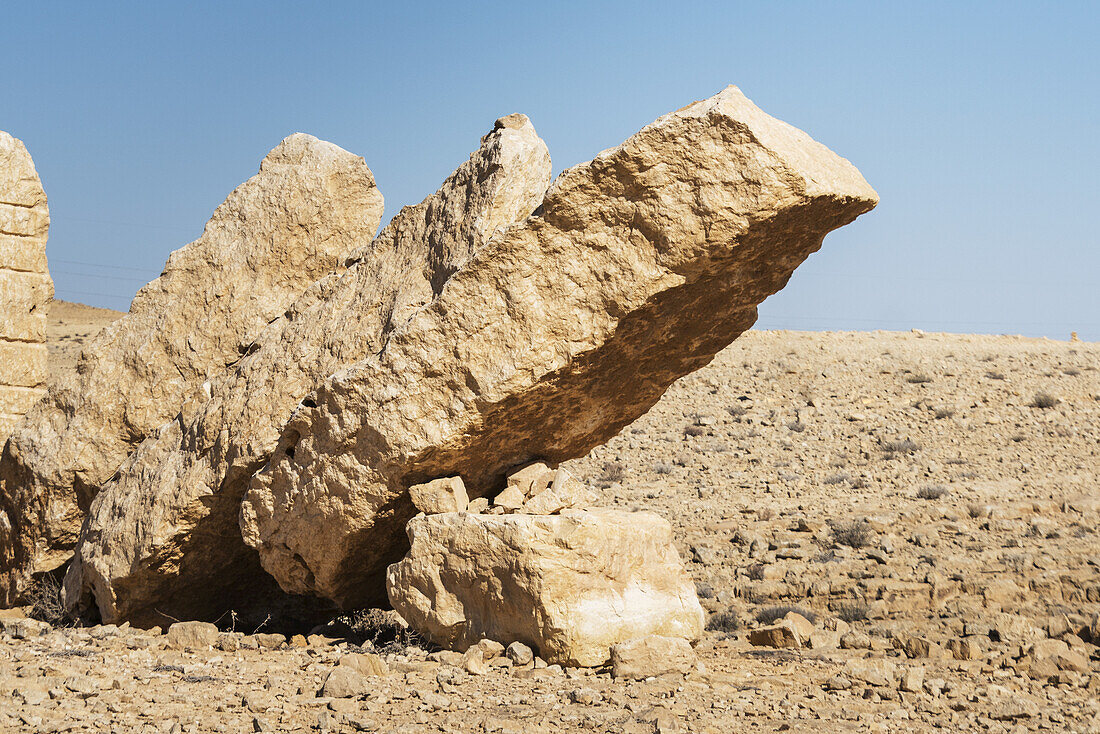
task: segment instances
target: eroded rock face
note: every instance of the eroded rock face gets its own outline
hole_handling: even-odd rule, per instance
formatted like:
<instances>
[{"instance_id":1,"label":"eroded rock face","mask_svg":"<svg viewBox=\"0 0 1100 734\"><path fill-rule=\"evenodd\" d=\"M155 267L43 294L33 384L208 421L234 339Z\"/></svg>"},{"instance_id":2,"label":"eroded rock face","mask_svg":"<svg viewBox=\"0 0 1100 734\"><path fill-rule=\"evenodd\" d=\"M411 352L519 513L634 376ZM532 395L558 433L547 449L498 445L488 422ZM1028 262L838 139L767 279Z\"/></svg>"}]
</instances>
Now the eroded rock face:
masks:
<instances>
[{"instance_id":1,"label":"eroded rock face","mask_svg":"<svg viewBox=\"0 0 1100 734\"><path fill-rule=\"evenodd\" d=\"M53 294L53 284L48 272L45 250L49 226L49 216L47 200L32 160L23 142L0 130L0 448L20 419L44 394L48 373L45 340L47 308ZM4 533L4 518L0 514L0 539Z\"/></svg>"},{"instance_id":2,"label":"eroded rock face","mask_svg":"<svg viewBox=\"0 0 1100 734\"><path fill-rule=\"evenodd\" d=\"M392 333L380 353L339 371L321 385L291 418L268 465L253 478L240 513L245 540L259 550L263 565L288 591L325 596L350 609L379 603L385 566L404 554L404 526L415 512L406 488L439 477L461 475L471 498L496 492L511 469L541 458L552 464L587 453L651 407L674 380L701 367L756 320L756 305L783 286L796 266L819 247L825 234L873 208L878 197L852 165L794 128L764 114L732 86L715 96L662 117L619 146L561 174L534 215L489 243L450 277L433 301Z\"/></svg>"},{"instance_id":3,"label":"eroded rock face","mask_svg":"<svg viewBox=\"0 0 1100 734\"><path fill-rule=\"evenodd\" d=\"M501 229L526 217L540 202L550 181L550 154L525 116L514 115L500 119L476 152L445 181L439 190L416 206L404 208L375 239L354 253L345 272L323 278L298 299L285 315L270 324L231 371L211 383L211 400L191 402L176 419L138 447L93 503L65 584L65 598L72 609L95 601L103 619L157 624L160 611L178 618L216 618L229 608L270 605L279 587L260 568L257 553L242 542L237 518L241 499L251 476L273 453L284 426L310 392L333 372L380 351L391 330L432 299L447 277Z\"/></svg>"},{"instance_id":4,"label":"eroded rock face","mask_svg":"<svg viewBox=\"0 0 1100 734\"><path fill-rule=\"evenodd\" d=\"M172 253L161 276L138 291L128 314L100 333L83 351L74 374L67 376L30 412L12 436L0 462L0 511L6 512L11 526L8 539L0 538L0 602L13 602L34 567L52 567L65 559L92 499L136 445L177 414L185 401L203 398L205 383L223 373L266 326L282 314L314 281L342 266L349 253L375 235L384 203L364 159L309 135L295 134L285 139L263 159L259 173L233 191L217 209L199 239Z\"/></svg>"},{"instance_id":5,"label":"eroded rock face","mask_svg":"<svg viewBox=\"0 0 1100 734\"><path fill-rule=\"evenodd\" d=\"M411 549L404 559L387 570L387 592L396 611L414 628L442 646L463 651L485 637L506 644L518 641L537 649L547 662L578 666L598 666L608 661L612 645L652 634L694 640L702 634L704 616L693 585L673 545L670 524L653 513L594 509L562 511L561 515L489 515L450 513L414 517L407 526Z\"/></svg>"}]
</instances>

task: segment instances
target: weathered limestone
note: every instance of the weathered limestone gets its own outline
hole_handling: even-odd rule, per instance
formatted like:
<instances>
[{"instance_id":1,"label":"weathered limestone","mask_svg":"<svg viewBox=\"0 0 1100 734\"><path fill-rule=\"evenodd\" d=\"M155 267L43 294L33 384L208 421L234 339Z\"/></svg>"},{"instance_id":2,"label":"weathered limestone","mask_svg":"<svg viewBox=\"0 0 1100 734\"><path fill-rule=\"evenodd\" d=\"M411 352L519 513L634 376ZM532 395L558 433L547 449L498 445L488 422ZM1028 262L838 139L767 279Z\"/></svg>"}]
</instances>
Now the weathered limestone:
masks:
<instances>
[{"instance_id":1,"label":"weathered limestone","mask_svg":"<svg viewBox=\"0 0 1100 734\"><path fill-rule=\"evenodd\" d=\"M404 553L404 525L415 512L406 488L437 477L461 475L471 498L496 493L510 469L540 458L553 464L587 453L651 407L674 380L702 366L755 321L757 304L784 285L795 267L820 246L824 235L874 207L878 197L852 165L794 128L764 114L732 86L714 97L662 117L617 147L561 174L529 220L493 240L453 274L431 303L394 331L379 353L334 374L308 398L290 420L268 465L253 478L240 513L245 540L259 550L263 565L288 591L325 596L350 609L379 602L379 571Z\"/></svg>"},{"instance_id":2,"label":"weathered limestone","mask_svg":"<svg viewBox=\"0 0 1100 734\"><path fill-rule=\"evenodd\" d=\"M594 667L609 660L611 645L650 635L698 639L703 629L703 612L691 582L674 547L669 522L651 513L595 509L587 511L569 510L553 516L452 513L414 517L407 526L411 548L404 559L388 568L387 589L392 605L413 628L443 646L461 651L485 638L507 644L517 640L536 649L547 662Z\"/></svg>"},{"instance_id":3,"label":"weathered limestone","mask_svg":"<svg viewBox=\"0 0 1100 734\"><path fill-rule=\"evenodd\" d=\"M610 659L613 677L639 680L670 673L689 673L695 669L697 662L696 655L686 639L653 635L616 644L610 648Z\"/></svg>"},{"instance_id":4,"label":"weathered limestone","mask_svg":"<svg viewBox=\"0 0 1100 734\"><path fill-rule=\"evenodd\" d=\"M211 382L209 401L193 403L155 436L142 443L93 503L66 581L65 599L72 609L89 604L93 594L103 619L157 624L161 612L180 618L218 618L231 603L238 612L246 605L270 605L276 583L261 570L256 552L243 544L238 526L239 503L249 480L274 451L285 424L317 385L340 368L380 351L393 328L432 298L450 274L501 229L525 217L539 204L550 181L550 153L525 116L503 117L482 141L481 147L445 181L439 190L414 207L405 207L372 242L350 257L348 271L321 279L257 338L232 371Z\"/></svg>"},{"instance_id":5,"label":"weathered limestone","mask_svg":"<svg viewBox=\"0 0 1100 734\"><path fill-rule=\"evenodd\" d=\"M49 226L49 216L47 200L32 160L23 142L0 130L0 448L20 419L44 394L48 374L45 329L48 305L53 295L53 284L48 272L45 250ZM0 515L0 539L5 534L4 519Z\"/></svg>"},{"instance_id":6,"label":"weathered limestone","mask_svg":"<svg viewBox=\"0 0 1100 734\"><path fill-rule=\"evenodd\" d=\"M54 567L68 557L83 515L102 484L108 480L135 446L178 413L185 401L204 397L205 384L235 362L269 322L280 316L311 283L338 268L354 248L372 239L380 221L384 201L363 158L307 135L297 133L285 139L263 159L259 173L233 191L216 210L200 238L170 255L162 275L138 291L128 314L100 333L83 351L75 371L50 391L14 432L0 463L0 522L0 548L0 602L13 603L33 569Z\"/></svg>"},{"instance_id":7,"label":"weathered limestone","mask_svg":"<svg viewBox=\"0 0 1100 734\"><path fill-rule=\"evenodd\" d=\"M430 514L465 511L469 503L469 499L464 486L460 477L446 477L410 487L410 494L411 500L418 511Z\"/></svg>"}]
</instances>

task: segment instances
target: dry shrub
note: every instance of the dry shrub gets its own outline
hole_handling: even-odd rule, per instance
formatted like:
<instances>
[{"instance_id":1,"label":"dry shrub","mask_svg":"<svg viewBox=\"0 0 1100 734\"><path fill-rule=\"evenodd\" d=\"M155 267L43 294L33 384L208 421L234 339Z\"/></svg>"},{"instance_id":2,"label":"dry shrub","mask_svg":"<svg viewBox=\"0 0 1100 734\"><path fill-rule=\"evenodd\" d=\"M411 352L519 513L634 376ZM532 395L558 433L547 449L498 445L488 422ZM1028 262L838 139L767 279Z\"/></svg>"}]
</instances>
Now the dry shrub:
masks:
<instances>
[{"instance_id":1,"label":"dry shrub","mask_svg":"<svg viewBox=\"0 0 1100 734\"><path fill-rule=\"evenodd\" d=\"M737 614L732 610L728 610L710 615L706 624L706 630L723 633L724 638L730 636L741 628L741 621Z\"/></svg>"},{"instance_id":2,"label":"dry shrub","mask_svg":"<svg viewBox=\"0 0 1100 734\"><path fill-rule=\"evenodd\" d=\"M937 500L947 495L949 491L948 488L942 485L928 485L918 490L917 495L918 498L926 500Z\"/></svg>"},{"instance_id":3,"label":"dry shrub","mask_svg":"<svg viewBox=\"0 0 1100 734\"><path fill-rule=\"evenodd\" d=\"M859 601L855 602L845 602L838 605L835 611L838 618L850 624L856 622L865 620L869 618L869 606Z\"/></svg>"},{"instance_id":4,"label":"dry shrub","mask_svg":"<svg viewBox=\"0 0 1100 734\"><path fill-rule=\"evenodd\" d=\"M869 542L872 532L866 520L861 519L835 523L831 526L834 544L847 546L856 549L864 548Z\"/></svg>"},{"instance_id":5,"label":"dry shrub","mask_svg":"<svg viewBox=\"0 0 1100 734\"><path fill-rule=\"evenodd\" d=\"M410 647L424 647L426 643L415 631L401 624L395 612L378 609L365 609L352 612L337 618L330 625L343 632L348 639L359 645L364 645L368 643L376 649L385 652L401 652Z\"/></svg>"},{"instance_id":6,"label":"dry shrub","mask_svg":"<svg viewBox=\"0 0 1100 734\"><path fill-rule=\"evenodd\" d=\"M880 441L880 447L884 452L891 453L911 453L915 452L919 449L919 445L910 439L900 439L902 440Z\"/></svg>"},{"instance_id":7,"label":"dry shrub","mask_svg":"<svg viewBox=\"0 0 1100 734\"><path fill-rule=\"evenodd\" d=\"M1055 407L1060 401L1049 393L1041 392L1035 395L1030 405L1035 408L1046 409Z\"/></svg>"},{"instance_id":8,"label":"dry shrub","mask_svg":"<svg viewBox=\"0 0 1100 734\"><path fill-rule=\"evenodd\" d=\"M48 623L52 626L72 626L76 621L63 605L60 597L61 593L61 584L55 576L46 574L36 580L27 591L27 599L30 605L29 617Z\"/></svg>"}]
</instances>

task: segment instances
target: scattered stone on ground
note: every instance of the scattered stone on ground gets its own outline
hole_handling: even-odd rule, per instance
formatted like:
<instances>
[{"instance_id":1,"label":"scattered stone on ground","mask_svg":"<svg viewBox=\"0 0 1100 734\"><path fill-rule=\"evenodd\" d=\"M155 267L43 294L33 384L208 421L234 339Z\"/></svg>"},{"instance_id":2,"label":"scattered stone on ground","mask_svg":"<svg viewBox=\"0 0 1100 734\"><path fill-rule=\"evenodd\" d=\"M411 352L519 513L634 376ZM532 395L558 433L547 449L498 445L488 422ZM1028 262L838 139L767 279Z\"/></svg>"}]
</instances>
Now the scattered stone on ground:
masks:
<instances>
[{"instance_id":1,"label":"scattered stone on ground","mask_svg":"<svg viewBox=\"0 0 1100 734\"><path fill-rule=\"evenodd\" d=\"M408 648L388 653L314 634L304 647L261 648L253 635L224 632L215 648L189 652L168 648L166 637L123 626L53 629L14 610L0 612L0 731L81 729L191 732L252 730L257 716L273 731L315 731L322 719L330 731L560 732L681 730L708 733L813 729L824 734L859 731L1100 731L1100 504L1096 500L1096 426L1100 424L1100 345L990 336L749 331L700 372L677 381L656 406L605 445L564 467L598 494L600 504L653 511L665 518L711 618L694 650L701 667L638 681L612 678L610 668L583 670L547 665L535 650L530 664L487 665L480 676L463 671L463 655ZM849 626L835 648L785 650L749 645L749 631L774 624L790 612L816 614L815 633ZM367 693L339 699L316 695L343 657L379 653L390 673L373 677ZM911 658L893 642L902 637L923 639L953 653L950 657ZM853 549L835 538L852 520L867 521L865 544ZM1065 667L1087 665L1087 671L1036 666L1036 657L1064 648L1044 641L1065 642ZM1054 409L1030 407L1039 391L1059 396ZM929 483L951 490L935 501L916 496ZM64 684L82 678L93 683L95 695L77 693ZM931 376L932 382L909 383L914 372ZM869 558L887 546L886 563ZM804 431L791 430L796 410ZM696 558L691 547L712 549Z\"/></svg>"}]
</instances>

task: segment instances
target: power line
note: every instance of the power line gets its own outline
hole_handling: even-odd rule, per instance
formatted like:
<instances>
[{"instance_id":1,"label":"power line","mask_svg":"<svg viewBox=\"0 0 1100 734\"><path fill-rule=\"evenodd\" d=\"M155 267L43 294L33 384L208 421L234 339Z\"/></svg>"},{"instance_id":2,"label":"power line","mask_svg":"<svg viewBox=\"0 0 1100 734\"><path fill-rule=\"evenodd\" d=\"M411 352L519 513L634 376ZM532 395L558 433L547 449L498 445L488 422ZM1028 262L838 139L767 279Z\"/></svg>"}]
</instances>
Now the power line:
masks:
<instances>
[{"instance_id":1,"label":"power line","mask_svg":"<svg viewBox=\"0 0 1100 734\"><path fill-rule=\"evenodd\" d=\"M51 214L51 221L62 220L60 221L86 222L116 226L126 226L177 232L190 232L194 230L185 227L160 225L129 221L104 220L95 218L75 217L67 215L59 217Z\"/></svg>"},{"instance_id":2,"label":"power line","mask_svg":"<svg viewBox=\"0 0 1100 734\"><path fill-rule=\"evenodd\" d=\"M51 274L60 274L77 276L89 278L113 280L118 281L148 283L147 279L143 277L133 276L116 276L91 273L84 273L58 269L51 270Z\"/></svg>"},{"instance_id":3,"label":"power line","mask_svg":"<svg viewBox=\"0 0 1100 734\"><path fill-rule=\"evenodd\" d=\"M49 257L49 261L75 265L118 270L137 272L145 274L149 272L155 268L138 268L114 265L110 265L63 259L64 258ZM161 266L157 266L158 271Z\"/></svg>"},{"instance_id":4,"label":"power line","mask_svg":"<svg viewBox=\"0 0 1100 734\"><path fill-rule=\"evenodd\" d=\"M128 296L122 296L115 294L111 294L94 292L76 291L65 289L61 289L65 295L70 295L93 296L109 298L121 300L128 302L133 299Z\"/></svg>"}]
</instances>

